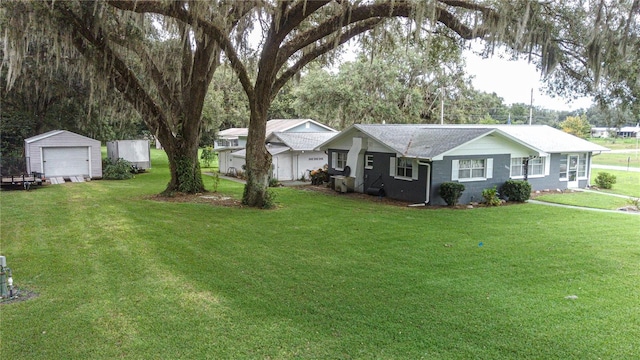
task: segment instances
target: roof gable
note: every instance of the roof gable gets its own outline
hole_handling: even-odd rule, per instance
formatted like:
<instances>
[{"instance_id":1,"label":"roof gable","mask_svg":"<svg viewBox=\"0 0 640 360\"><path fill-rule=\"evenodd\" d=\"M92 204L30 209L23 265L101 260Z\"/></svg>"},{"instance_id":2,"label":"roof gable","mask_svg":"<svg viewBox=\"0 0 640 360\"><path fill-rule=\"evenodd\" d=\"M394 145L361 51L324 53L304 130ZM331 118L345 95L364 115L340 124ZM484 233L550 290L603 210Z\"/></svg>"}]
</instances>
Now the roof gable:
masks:
<instances>
[{"instance_id":1,"label":"roof gable","mask_svg":"<svg viewBox=\"0 0 640 360\"><path fill-rule=\"evenodd\" d=\"M275 132L289 132L305 124L314 125L309 127L310 128L309 132L317 132L321 131L336 132L336 130L323 124L322 124L311 119L274 119L267 121L266 130L267 137Z\"/></svg>"},{"instance_id":2,"label":"roof gable","mask_svg":"<svg viewBox=\"0 0 640 360\"><path fill-rule=\"evenodd\" d=\"M82 139L88 141L94 142L98 142L98 140L93 139L73 132L65 130L53 130L48 132L31 137L24 140L27 144L39 141L45 139L57 136L62 134L73 137Z\"/></svg>"},{"instance_id":3,"label":"roof gable","mask_svg":"<svg viewBox=\"0 0 640 360\"><path fill-rule=\"evenodd\" d=\"M601 146L549 126L545 125L493 125L493 127L510 136L545 152L550 153L581 152L596 152L609 151L608 148Z\"/></svg>"},{"instance_id":4,"label":"roof gable","mask_svg":"<svg viewBox=\"0 0 640 360\"><path fill-rule=\"evenodd\" d=\"M337 130L325 125L311 119L273 119L266 122L266 135L267 139L272 133L280 132L320 132L324 131L328 132L337 133ZM244 137L248 136L248 128L229 128L218 132L218 138L234 138L244 136ZM311 125L307 128L302 128L301 131L296 131L294 130L306 124Z\"/></svg>"}]
</instances>

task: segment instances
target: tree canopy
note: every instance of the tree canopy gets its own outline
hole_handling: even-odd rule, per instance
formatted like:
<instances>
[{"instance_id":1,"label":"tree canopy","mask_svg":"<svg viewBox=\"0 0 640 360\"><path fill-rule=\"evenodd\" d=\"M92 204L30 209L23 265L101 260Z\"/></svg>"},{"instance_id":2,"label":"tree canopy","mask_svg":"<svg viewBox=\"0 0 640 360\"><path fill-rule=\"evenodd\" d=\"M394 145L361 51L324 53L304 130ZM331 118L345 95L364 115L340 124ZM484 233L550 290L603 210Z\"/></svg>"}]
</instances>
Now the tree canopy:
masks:
<instances>
[{"instance_id":1,"label":"tree canopy","mask_svg":"<svg viewBox=\"0 0 640 360\"><path fill-rule=\"evenodd\" d=\"M527 56L546 76L550 90L560 94L593 94L604 104L637 106L640 89L638 72L640 0L563 1L497 0L460 1L456 0L384 0L364 1L308 0L237 1L114 1L24 1L2 2L0 18L4 38L3 67L7 70L6 85L9 89L29 70L24 64L30 49L47 46L51 67L67 66L90 79L94 94L103 95L115 91L135 108L151 132L159 137L168 154L172 176L166 191L198 192L203 190L196 148L205 125L203 111L208 89L220 64L226 61L235 73L247 97L250 117L247 151L247 184L243 201L250 206L266 206L268 181L271 158L264 145L266 124L270 108L277 94L310 63L318 60L331 61L331 54L351 39L359 38L372 58L390 49L389 44L424 44L430 48L446 37L461 47L466 40L479 39L486 43L485 54L490 55L496 46L506 46L516 56ZM255 48L246 40L252 30L262 35Z\"/></svg>"}]
</instances>

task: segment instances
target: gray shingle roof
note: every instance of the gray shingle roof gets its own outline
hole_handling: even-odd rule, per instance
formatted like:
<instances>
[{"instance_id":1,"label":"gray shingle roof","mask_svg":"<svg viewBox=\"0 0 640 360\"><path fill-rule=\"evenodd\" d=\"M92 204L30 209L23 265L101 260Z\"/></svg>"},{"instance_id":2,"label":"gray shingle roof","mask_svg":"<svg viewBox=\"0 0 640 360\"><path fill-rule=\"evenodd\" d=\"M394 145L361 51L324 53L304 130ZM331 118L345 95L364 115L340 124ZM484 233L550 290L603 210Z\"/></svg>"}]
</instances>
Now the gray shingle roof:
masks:
<instances>
[{"instance_id":1,"label":"gray shingle roof","mask_svg":"<svg viewBox=\"0 0 640 360\"><path fill-rule=\"evenodd\" d=\"M311 151L324 142L337 135L337 132L309 132L295 133L277 132L273 134L273 142L277 142L278 140L295 151Z\"/></svg>"},{"instance_id":2,"label":"gray shingle roof","mask_svg":"<svg viewBox=\"0 0 640 360\"><path fill-rule=\"evenodd\" d=\"M545 125L439 125L375 124L371 125L357 124L342 132L340 136L354 131L359 131L374 139L397 153L406 157L431 158L442 155L466 143L491 133L500 134L535 150L548 153L589 152L609 151L609 149ZM318 146L324 149L330 140Z\"/></svg>"},{"instance_id":3,"label":"gray shingle roof","mask_svg":"<svg viewBox=\"0 0 640 360\"><path fill-rule=\"evenodd\" d=\"M426 125L407 125L403 124L393 125L367 125L359 124L354 127L373 138L378 140L398 153L406 157L427 158L431 158L446 152L483 135L494 131L492 129L482 128L451 128L433 127Z\"/></svg>"}]
</instances>

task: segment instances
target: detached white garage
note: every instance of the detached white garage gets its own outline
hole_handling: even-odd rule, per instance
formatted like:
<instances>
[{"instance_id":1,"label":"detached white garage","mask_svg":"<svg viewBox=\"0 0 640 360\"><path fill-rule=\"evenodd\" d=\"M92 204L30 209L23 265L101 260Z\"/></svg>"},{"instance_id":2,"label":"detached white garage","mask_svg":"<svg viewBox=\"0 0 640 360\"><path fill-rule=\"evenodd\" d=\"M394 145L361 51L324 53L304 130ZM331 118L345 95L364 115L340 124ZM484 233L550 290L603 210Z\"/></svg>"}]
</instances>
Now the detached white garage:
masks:
<instances>
[{"instance_id":1,"label":"detached white garage","mask_svg":"<svg viewBox=\"0 0 640 360\"><path fill-rule=\"evenodd\" d=\"M44 177L69 177L102 178L101 142L72 132L61 130L55 130L26 139L25 140L25 155L29 173L34 172L44 173Z\"/></svg>"}]
</instances>

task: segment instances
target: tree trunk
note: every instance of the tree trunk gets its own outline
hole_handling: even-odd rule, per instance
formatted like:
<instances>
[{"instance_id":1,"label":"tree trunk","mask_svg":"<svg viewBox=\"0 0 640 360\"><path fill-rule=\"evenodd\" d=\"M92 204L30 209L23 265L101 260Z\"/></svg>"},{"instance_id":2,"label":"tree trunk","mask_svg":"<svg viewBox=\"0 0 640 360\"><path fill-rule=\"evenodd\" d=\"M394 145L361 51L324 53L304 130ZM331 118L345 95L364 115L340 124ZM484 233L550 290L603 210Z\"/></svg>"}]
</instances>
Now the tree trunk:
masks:
<instances>
[{"instance_id":1,"label":"tree trunk","mask_svg":"<svg viewBox=\"0 0 640 360\"><path fill-rule=\"evenodd\" d=\"M268 187L272 162L271 154L267 150L265 145L266 137L266 128L268 104L260 104L256 106L252 106L251 116L246 149L246 176L247 180L244 191L242 203L247 206L263 208L271 208L273 205L270 193L268 191Z\"/></svg>"},{"instance_id":2,"label":"tree trunk","mask_svg":"<svg viewBox=\"0 0 640 360\"><path fill-rule=\"evenodd\" d=\"M165 150L168 157L171 179L166 188L163 194L168 195L176 192L187 193L200 193L205 191L201 174L198 154L199 132L187 132L182 136L175 137L170 133L165 133L159 132L158 137Z\"/></svg>"}]
</instances>

